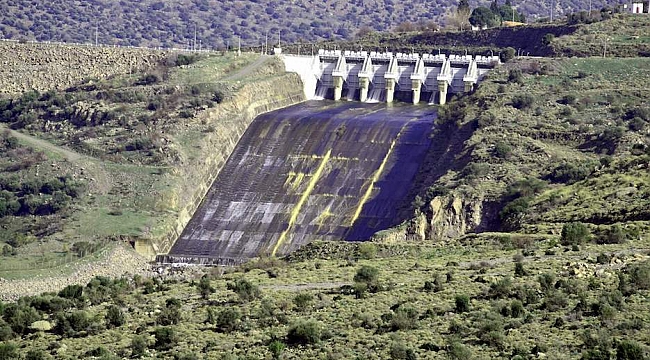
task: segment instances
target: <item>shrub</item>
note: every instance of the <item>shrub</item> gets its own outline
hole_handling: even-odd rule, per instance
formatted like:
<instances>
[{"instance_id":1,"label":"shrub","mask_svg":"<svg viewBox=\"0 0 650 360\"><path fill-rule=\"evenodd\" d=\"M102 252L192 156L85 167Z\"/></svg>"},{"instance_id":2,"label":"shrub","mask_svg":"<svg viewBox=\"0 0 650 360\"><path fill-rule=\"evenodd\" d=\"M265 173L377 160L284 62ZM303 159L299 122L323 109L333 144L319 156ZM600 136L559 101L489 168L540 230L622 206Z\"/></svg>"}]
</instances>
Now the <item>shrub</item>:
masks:
<instances>
[{"instance_id":1,"label":"shrub","mask_svg":"<svg viewBox=\"0 0 650 360\"><path fill-rule=\"evenodd\" d=\"M359 258L364 259L368 260L375 258L377 253L377 248L375 244L369 242L365 242L358 245Z\"/></svg>"},{"instance_id":2,"label":"shrub","mask_svg":"<svg viewBox=\"0 0 650 360\"><path fill-rule=\"evenodd\" d=\"M503 208L499 214L504 230L513 231L518 230L521 226L523 220L529 207L529 202L528 198L519 198L514 200L509 203Z\"/></svg>"},{"instance_id":3,"label":"shrub","mask_svg":"<svg viewBox=\"0 0 650 360\"><path fill-rule=\"evenodd\" d=\"M78 310L80 311L75 311L65 314L60 312L56 317L56 325L53 330L55 333L65 337L79 336L83 331L88 335L96 333L99 329L99 323L94 319L85 311Z\"/></svg>"},{"instance_id":4,"label":"shrub","mask_svg":"<svg viewBox=\"0 0 650 360\"><path fill-rule=\"evenodd\" d=\"M488 295L493 298L505 298L509 296L512 286L512 281L510 277L505 277L491 284L489 290Z\"/></svg>"},{"instance_id":5,"label":"shrub","mask_svg":"<svg viewBox=\"0 0 650 360\"><path fill-rule=\"evenodd\" d=\"M168 350L172 348L177 344L178 340L178 336L175 331L175 329L171 327L159 327L154 330L154 334L155 340L154 348L161 351Z\"/></svg>"},{"instance_id":6,"label":"shrub","mask_svg":"<svg viewBox=\"0 0 650 360\"><path fill-rule=\"evenodd\" d=\"M530 108L534 103L535 100L533 96L529 94L521 94L519 95L515 95L512 100L512 106L517 109L522 110Z\"/></svg>"},{"instance_id":7,"label":"shrub","mask_svg":"<svg viewBox=\"0 0 650 360\"><path fill-rule=\"evenodd\" d=\"M175 298L168 298L166 301L166 306L162 310L157 319L157 323L164 326L173 325L178 324L181 320L181 313L180 311L181 305L179 300Z\"/></svg>"},{"instance_id":8,"label":"shrub","mask_svg":"<svg viewBox=\"0 0 650 360\"><path fill-rule=\"evenodd\" d=\"M472 360L472 353L470 349L458 341L454 341L447 346L447 354L450 359L455 360Z\"/></svg>"},{"instance_id":9,"label":"shrub","mask_svg":"<svg viewBox=\"0 0 650 360\"><path fill-rule=\"evenodd\" d=\"M142 335L136 335L132 338L130 347L131 351L131 357L138 358L139 358L145 355L145 352L148 346L148 344L146 336Z\"/></svg>"},{"instance_id":10,"label":"shrub","mask_svg":"<svg viewBox=\"0 0 650 360\"><path fill-rule=\"evenodd\" d=\"M238 279L233 283L228 283L227 286L228 290L234 291L239 297L241 301L247 302L256 299L260 297L261 293L258 287L254 285L249 281L245 279Z\"/></svg>"},{"instance_id":11,"label":"shrub","mask_svg":"<svg viewBox=\"0 0 650 360\"><path fill-rule=\"evenodd\" d=\"M519 69L510 69L508 75L508 82L513 83L523 84L523 74L521 70Z\"/></svg>"},{"instance_id":12,"label":"shrub","mask_svg":"<svg viewBox=\"0 0 650 360\"><path fill-rule=\"evenodd\" d=\"M513 317L519 317L523 315L525 311L524 307L521 301L517 300L513 300L511 304L510 305L510 315Z\"/></svg>"},{"instance_id":13,"label":"shrub","mask_svg":"<svg viewBox=\"0 0 650 360\"><path fill-rule=\"evenodd\" d=\"M554 34L550 33L546 33L548 34L545 34L542 40L543 45L547 46L551 45L553 41L555 38Z\"/></svg>"},{"instance_id":14,"label":"shrub","mask_svg":"<svg viewBox=\"0 0 650 360\"><path fill-rule=\"evenodd\" d=\"M414 307L410 306L399 306L392 315L390 325L391 323L391 329L395 331L400 330L409 330L417 328L418 324L418 312Z\"/></svg>"},{"instance_id":15,"label":"shrub","mask_svg":"<svg viewBox=\"0 0 650 360\"><path fill-rule=\"evenodd\" d=\"M225 97L224 93L221 91L216 91L213 95L213 96L212 100L218 104L220 104L224 101Z\"/></svg>"},{"instance_id":16,"label":"shrub","mask_svg":"<svg viewBox=\"0 0 650 360\"><path fill-rule=\"evenodd\" d=\"M523 277L528 275L526 270L524 268L523 263L520 262L516 262L515 264L515 268L514 270L515 276L519 277Z\"/></svg>"},{"instance_id":17,"label":"shrub","mask_svg":"<svg viewBox=\"0 0 650 360\"><path fill-rule=\"evenodd\" d=\"M563 246L572 245L579 245L589 240L590 234L589 229L583 223L575 222L564 224L562 229L561 236L561 242Z\"/></svg>"},{"instance_id":18,"label":"shrub","mask_svg":"<svg viewBox=\"0 0 650 360\"><path fill-rule=\"evenodd\" d=\"M512 149L507 143L499 141L501 142L497 142L494 148L494 155L499 158L504 159L505 159L509 158L512 152Z\"/></svg>"},{"instance_id":19,"label":"shrub","mask_svg":"<svg viewBox=\"0 0 650 360\"><path fill-rule=\"evenodd\" d=\"M70 285L68 286L67 286L58 293L58 296L69 299L82 299L83 297L83 287L80 285Z\"/></svg>"},{"instance_id":20,"label":"shrub","mask_svg":"<svg viewBox=\"0 0 650 360\"><path fill-rule=\"evenodd\" d=\"M503 63L507 62L515 58L516 50L512 47L508 47L500 54L501 60Z\"/></svg>"},{"instance_id":21,"label":"shrub","mask_svg":"<svg viewBox=\"0 0 650 360\"><path fill-rule=\"evenodd\" d=\"M620 225L617 224L612 226L606 230L595 239L598 244L617 244L624 243L627 237L625 232Z\"/></svg>"},{"instance_id":22,"label":"shrub","mask_svg":"<svg viewBox=\"0 0 650 360\"><path fill-rule=\"evenodd\" d=\"M365 265L359 268L353 279L354 282L359 283L365 284L371 292L378 290L378 284L379 270L374 267Z\"/></svg>"},{"instance_id":23,"label":"shrub","mask_svg":"<svg viewBox=\"0 0 650 360\"><path fill-rule=\"evenodd\" d=\"M38 349L32 349L28 351L26 355L25 360L48 360L53 358L48 354L42 350ZM0 355L0 359L2 358Z\"/></svg>"},{"instance_id":24,"label":"shrub","mask_svg":"<svg viewBox=\"0 0 650 360\"><path fill-rule=\"evenodd\" d=\"M618 343L616 347L616 360L642 360L647 359L645 353L643 349L640 345L633 341L629 340L623 340Z\"/></svg>"},{"instance_id":25,"label":"shrub","mask_svg":"<svg viewBox=\"0 0 650 360\"><path fill-rule=\"evenodd\" d=\"M230 308L226 308L221 311L218 315L216 319L216 324L218 328L225 332L229 332L233 331L238 328L239 322L241 315L240 311L237 308L231 307Z\"/></svg>"},{"instance_id":26,"label":"shrub","mask_svg":"<svg viewBox=\"0 0 650 360\"><path fill-rule=\"evenodd\" d=\"M585 179L591 175L596 167L596 163L592 162L586 162L578 164L568 163L564 163L555 168L552 172L549 177L552 182L559 183L572 184Z\"/></svg>"},{"instance_id":27,"label":"shrub","mask_svg":"<svg viewBox=\"0 0 650 360\"><path fill-rule=\"evenodd\" d=\"M469 296L462 294L464 295L457 295L455 298L455 312L458 313L468 312L470 309L470 300Z\"/></svg>"},{"instance_id":28,"label":"shrub","mask_svg":"<svg viewBox=\"0 0 650 360\"><path fill-rule=\"evenodd\" d=\"M390 355L391 359L398 360L413 360L418 359L413 349L409 348L405 345L403 341L396 340L392 342L390 349Z\"/></svg>"},{"instance_id":29,"label":"shrub","mask_svg":"<svg viewBox=\"0 0 650 360\"><path fill-rule=\"evenodd\" d=\"M548 292L553 289L554 289L555 281L555 275L548 273L543 274L539 275L538 280L539 283L541 288L543 292Z\"/></svg>"},{"instance_id":30,"label":"shrub","mask_svg":"<svg viewBox=\"0 0 650 360\"><path fill-rule=\"evenodd\" d=\"M125 324L125 318L123 313L120 308L114 305L108 306L106 317L105 316L107 326L108 328L113 327L119 327Z\"/></svg>"},{"instance_id":31,"label":"shrub","mask_svg":"<svg viewBox=\"0 0 650 360\"><path fill-rule=\"evenodd\" d=\"M38 312L33 307L15 304L11 304L6 307L3 312L3 318L15 334L22 335L28 333L30 325L34 322L40 320L42 318ZM8 332L5 328L4 333ZM10 335L8 333L4 336Z\"/></svg>"},{"instance_id":32,"label":"shrub","mask_svg":"<svg viewBox=\"0 0 650 360\"><path fill-rule=\"evenodd\" d=\"M18 347L13 343L0 343L0 359L5 360L20 359L20 355L18 352Z\"/></svg>"},{"instance_id":33,"label":"shrub","mask_svg":"<svg viewBox=\"0 0 650 360\"><path fill-rule=\"evenodd\" d=\"M548 293L544 301L543 305L545 309L552 312L560 310L564 308L568 305L568 301L567 296L563 293L559 291L553 291Z\"/></svg>"},{"instance_id":34,"label":"shrub","mask_svg":"<svg viewBox=\"0 0 650 360\"><path fill-rule=\"evenodd\" d=\"M288 343L293 344L314 344L319 342L323 336L323 328L322 324L314 320L308 320L300 319L292 324L288 330L287 339Z\"/></svg>"},{"instance_id":35,"label":"shrub","mask_svg":"<svg viewBox=\"0 0 650 360\"><path fill-rule=\"evenodd\" d=\"M204 299L208 299L210 295L216 291L211 285L210 279L207 275L203 275L201 278L197 287L202 298Z\"/></svg>"},{"instance_id":36,"label":"shrub","mask_svg":"<svg viewBox=\"0 0 650 360\"><path fill-rule=\"evenodd\" d=\"M301 293L294 297L293 301L299 311L304 311L310 306L313 301L313 297L312 294L308 293Z\"/></svg>"},{"instance_id":37,"label":"shrub","mask_svg":"<svg viewBox=\"0 0 650 360\"><path fill-rule=\"evenodd\" d=\"M136 83L136 85L144 86L145 85L150 85L158 83L160 79L157 75L153 74L147 74L139 79Z\"/></svg>"},{"instance_id":38,"label":"shrub","mask_svg":"<svg viewBox=\"0 0 650 360\"><path fill-rule=\"evenodd\" d=\"M273 359L280 359L280 357L286 346L283 342L278 340L275 340L270 343L269 342L268 348L272 355Z\"/></svg>"}]
</instances>

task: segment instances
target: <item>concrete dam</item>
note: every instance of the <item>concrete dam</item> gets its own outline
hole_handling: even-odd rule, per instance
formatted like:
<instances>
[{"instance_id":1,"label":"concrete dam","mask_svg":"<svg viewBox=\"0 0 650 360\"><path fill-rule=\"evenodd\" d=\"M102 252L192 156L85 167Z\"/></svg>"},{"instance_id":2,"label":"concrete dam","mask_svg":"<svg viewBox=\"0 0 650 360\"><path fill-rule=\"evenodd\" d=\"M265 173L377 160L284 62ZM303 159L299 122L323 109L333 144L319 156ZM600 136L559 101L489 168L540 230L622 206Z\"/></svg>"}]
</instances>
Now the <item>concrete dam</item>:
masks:
<instances>
[{"instance_id":1,"label":"concrete dam","mask_svg":"<svg viewBox=\"0 0 650 360\"><path fill-rule=\"evenodd\" d=\"M399 217L399 209L410 206L413 180L418 173L431 144L431 134L436 116L436 107L407 104L435 100L444 104L448 92L469 92L498 59L483 57L453 57L426 55L328 51L320 51L316 57L283 56L287 70L300 74L307 99L315 99L258 116L245 131L195 213L167 254L157 256L158 262L218 265L234 265L261 255L284 255L314 240L334 240L361 241L370 239L375 233L398 225L407 219ZM357 101L331 101L344 99Z\"/></svg>"},{"instance_id":2,"label":"concrete dam","mask_svg":"<svg viewBox=\"0 0 650 360\"><path fill-rule=\"evenodd\" d=\"M339 100L344 99L365 102L392 102L396 100L417 104L421 102L445 104L449 94L471 92L488 71L500 63L499 56L486 56L431 54L410 54L386 52L382 53L361 51L357 52L336 50L330 51L320 49L317 56L305 56L287 55L283 56L287 71L299 73L303 82L306 98Z\"/></svg>"},{"instance_id":3,"label":"concrete dam","mask_svg":"<svg viewBox=\"0 0 650 360\"><path fill-rule=\"evenodd\" d=\"M434 107L417 107L405 104L367 104L356 102L309 101L262 115L255 119L241 139L195 214L168 254L158 256L159 262L194 263L221 265L236 264L260 255L279 255L288 253L313 240L367 240L376 232L397 225L404 220L397 218L398 205L411 200L407 198L412 182L430 145L430 134L436 114Z\"/></svg>"}]
</instances>

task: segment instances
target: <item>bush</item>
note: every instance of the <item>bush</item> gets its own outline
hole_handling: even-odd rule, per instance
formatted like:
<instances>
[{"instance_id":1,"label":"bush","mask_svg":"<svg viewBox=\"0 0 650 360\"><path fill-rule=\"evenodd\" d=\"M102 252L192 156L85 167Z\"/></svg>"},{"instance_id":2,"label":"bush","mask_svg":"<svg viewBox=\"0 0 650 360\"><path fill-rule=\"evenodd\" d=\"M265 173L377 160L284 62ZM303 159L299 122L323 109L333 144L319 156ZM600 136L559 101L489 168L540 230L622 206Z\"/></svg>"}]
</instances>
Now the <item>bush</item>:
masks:
<instances>
[{"instance_id":1,"label":"bush","mask_svg":"<svg viewBox=\"0 0 650 360\"><path fill-rule=\"evenodd\" d=\"M508 75L508 82L513 83L523 84L523 74L521 70L519 69L510 69Z\"/></svg>"},{"instance_id":2,"label":"bush","mask_svg":"<svg viewBox=\"0 0 650 360\"><path fill-rule=\"evenodd\" d=\"M180 311L181 305L179 300L175 298L168 298L166 301L166 306L162 310L157 319L157 323L164 326L173 325L180 323L181 319L181 313Z\"/></svg>"},{"instance_id":3,"label":"bush","mask_svg":"<svg viewBox=\"0 0 650 360\"><path fill-rule=\"evenodd\" d=\"M294 297L293 301L299 311L304 311L310 306L313 301L313 297L312 294L308 293L301 293Z\"/></svg>"},{"instance_id":4,"label":"bush","mask_svg":"<svg viewBox=\"0 0 650 360\"><path fill-rule=\"evenodd\" d=\"M512 47L507 47L504 52L500 53L501 61L505 63L515 58L516 50Z\"/></svg>"},{"instance_id":5,"label":"bush","mask_svg":"<svg viewBox=\"0 0 650 360\"><path fill-rule=\"evenodd\" d=\"M452 343L447 346L447 354L450 359L455 360L472 360L472 353L470 349L461 343L457 341L453 341Z\"/></svg>"},{"instance_id":6,"label":"bush","mask_svg":"<svg viewBox=\"0 0 650 360\"><path fill-rule=\"evenodd\" d=\"M359 268L353 279L353 281L357 283L361 283L366 285L369 291L373 292L377 291L379 286L378 284L379 270L374 267L365 265Z\"/></svg>"},{"instance_id":7,"label":"bush","mask_svg":"<svg viewBox=\"0 0 650 360\"><path fill-rule=\"evenodd\" d=\"M570 163L564 163L555 168L552 172L549 177L552 182L559 183L572 184L585 179L590 176L593 172L596 166L596 162L587 162L585 163L576 164Z\"/></svg>"},{"instance_id":8,"label":"bush","mask_svg":"<svg viewBox=\"0 0 650 360\"><path fill-rule=\"evenodd\" d=\"M153 74L147 74L139 79L136 83L136 85L144 86L145 85L150 85L158 83L160 79L157 75Z\"/></svg>"},{"instance_id":9,"label":"bush","mask_svg":"<svg viewBox=\"0 0 650 360\"><path fill-rule=\"evenodd\" d=\"M273 359L280 359L280 357L286 346L283 342L278 340L275 340L270 343L269 342L268 348L272 355Z\"/></svg>"},{"instance_id":10,"label":"bush","mask_svg":"<svg viewBox=\"0 0 650 360\"><path fill-rule=\"evenodd\" d=\"M555 281L555 275L549 273L545 273L540 275L539 274L538 281L543 292L547 293L548 292L553 289L554 289Z\"/></svg>"},{"instance_id":11,"label":"bush","mask_svg":"<svg viewBox=\"0 0 650 360\"><path fill-rule=\"evenodd\" d=\"M245 279L238 279L233 283L227 283L227 289L235 292L239 297L242 301L247 302L256 299L260 297L261 293L258 287L254 285L249 281Z\"/></svg>"},{"instance_id":12,"label":"bush","mask_svg":"<svg viewBox=\"0 0 650 360\"><path fill-rule=\"evenodd\" d=\"M231 308L226 308L221 311L218 315L216 319L216 324L219 329L225 332L229 332L233 331L238 328L239 324L239 320L241 319L241 315L240 311L236 308L230 307Z\"/></svg>"},{"instance_id":13,"label":"bush","mask_svg":"<svg viewBox=\"0 0 650 360\"><path fill-rule=\"evenodd\" d=\"M455 312L457 313L461 313L468 312L470 309L470 300L469 296L465 295L457 295L455 298Z\"/></svg>"},{"instance_id":14,"label":"bush","mask_svg":"<svg viewBox=\"0 0 650 360\"><path fill-rule=\"evenodd\" d=\"M626 233L620 225L617 224L612 226L606 230L595 239L598 244L620 244L625 242L627 237Z\"/></svg>"},{"instance_id":15,"label":"bush","mask_svg":"<svg viewBox=\"0 0 650 360\"><path fill-rule=\"evenodd\" d=\"M130 347L131 351L131 357L138 358L139 358L145 355L146 350L148 346L148 344L146 336L142 335L136 335L132 338Z\"/></svg>"},{"instance_id":16,"label":"bush","mask_svg":"<svg viewBox=\"0 0 650 360\"><path fill-rule=\"evenodd\" d=\"M213 96L212 100L218 104L220 104L224 101L225 97L224 93L221 91L216 91L213 95Z\"/></svg>"},{"instance_id":17,"label":"bush","mask_svg":"<svg viewBox=\"0 0 650 360\"><path fill-rule=\"evenodd\" d=\"M56 324L53 330L55 333L65 337L79 336L83 333L90 335L99 331L100 327L98 321L90 316L86 311L75 311L65 314L60 312L56 317Z\"/></svg>"},{"instance_id":18,"label":"bush","mask_svg":"<svg viewBox=\"0 0 650 360\"><path fill-rule=\"evenodd\" d=\"M369 242L365 242L358 245L359 258L369 260L369 259L373 259L376 257L377 253L377 248L375 244Z\"/></svg>"},{"instance_id":19,"label":"bush","mask_svg":"<svg viewBox=\"0 0 650 360\"><path fill-rule=\"evenodd\" d=\"M575 222L564 224L562 229L561 236L561 244L565 246L572 245L579 245L584 243L588 241L590 237L590 233L588 228L583 223Z\"/></svg>"},{"instance_id":20,"label":"bush","mask_svg":"<svg viewBox=\"0 0 650 360\"><path fill-rule=\"evenodd\" d=\"M529 207L529 202L528 198L519 198L514 200L509 203L503 208L499 214L502 224L503 229L509 231L514 231L518 230L521 226L523 220Z\"/></svg>"},{"instance_id":21,"label":"bush","mask_svg":"<svg viewBox=\"0 0 650 360\"><path fill-rule=\"evenodd\" d=\"M28 351L26 355L25 360L48 360L53 358L48 354L42 350L38 349L33 349ZM0 355L0 359L2 358Z\"/></svg>"},{"instance_id":22,"label":"bush","mask_svg":"<svg viewBox=\"0 0 650 360\"><path fill-rule=\"evenodd\" d=\"M207 275L203 275L200 280L198 285L197 285L200 294L203 299L208 299L210 295L216 291L212 286L209 278Z\"/></svg>"},{"instance_id":23,"label":"bush","mask_svg":"<svg viewBox=\"0 0 650 360\"><path fill-rule=\"evenodd\" d=\"M507 143L503 142L497 142L494 149L494 155L499 158L504 159L505 159L509 158L512 152L512 149Z\"/></svg>"},{"instance_id":24,"label":"bush","mask_svg":"<svg viewBox=\"0 0 650 360\"><path fill-rule=\"evenodd\" d=\"M323 328L322 324L314 320L308 320L300 319L292 324L288 330L287 339L288 343L293 344L314 344L319 342L323 336Z\"/></svg>"},{"instance_id":25,"label":"bush","mask_svg":"<svg viewBox=\"0 0 650 360\"><path fill-rule=\"evenodd\" d=\"M524 268L523 263L520 262L516 262L515 264L515 268L514 270L515 276L519 277L523 277L528 275L526 270Z\"/></svg>"},{"instance_id":26,"label":"bush","mask_svg":"<svg viewBox=\"0 0 650 360\"><path fill-rule=\"evenodd\" d=\"M108 306L107 313L105 318L106 320L107 328L115 327L119 327L125 324L125 318L123 313L120 308L114 305Z\"/></svg>"},{"instance_id":27,"label":"bush","mask_svg":"<svg viewBox=\"0 0 650 360\"><path fill-rule=\"evenodd\" d=\"M172 348L177 344L178 340L178 336L175 331L173 327L159 327L154 330L154 334L155 340L154 348L161 351L168 350Z\"/></svg>"},{"instance_id":28,"label":"bush","mask_svg":"<svg viewBox=\"0 0 650 360\"><path fill-rule=\"evenodd\" d=\"M521 301L517 300L513 300L511 304L510 305L510 316L515 317L519 317L523 315L525 311L524 307Z\"/></svg>"},{"instance_id":29,"label":"bush","mask_svg":"<svg viewBox=\"0 0 650 360\"><path fill-rule=\"evenodd\" d=\"M509 296L512 286L512 281L510 277L505 277L491 284L489 290L488 295L493 298L505 298Z\"/></svg>"},{"instance_id":30,"label":"bush","mask_svg":"<svg viewBox=\"0 0 650 360\"><path fill-rule=\"evenodd\" d=\"M533 96L529 94L523 94L519 95L515 95L512 100L512 106L517 109L522 110L530 108L533 104L534 104L535 100Z\"/></svg>"},{"instance_id":31,"label":"bush","mask_svg":"<svg viewBox=\"0 0 650 360\"><path fill-rule=\"evenodd\" d=\"M7 360L20 359L20 355L18 351L18 347L15 344L11 343L0 343L0 359L3 360Z\"/></svg>"},{"instance_id":32,"label":"bush","mask_svg":"<svg viewBox=\"0 0 650 360\"><path fill-rule=\"evenodd\" d=\"M390 350L390 355L391 359L398 360L414 360L418 358L412 348L408 348L402 341L396 341L392 342Z\"/></svg>"},{"instance_id":33,"label":"bush","mask_svg":"<svg viewBox=\"0 0 650 360\"><path fill-rule=\"evenodd\" d=\"M616 360L642 360L647 359L645 353L643 349L640 345L633 341L629 340L623 340L618 343L616 347Z\"/></svg>"},{"instance_id":34,"label":"bush","mask_svg":"<svg viewBox=\"0 0 650 360\"><path fill-rule=\"evenodd\" d=\"M391 329L395 331L400 330L409 330L417 328L418 324L418 312L414 307L410 306L399 306L392 315L390 325L391 323Z\"/></svg>"}]
</instances>

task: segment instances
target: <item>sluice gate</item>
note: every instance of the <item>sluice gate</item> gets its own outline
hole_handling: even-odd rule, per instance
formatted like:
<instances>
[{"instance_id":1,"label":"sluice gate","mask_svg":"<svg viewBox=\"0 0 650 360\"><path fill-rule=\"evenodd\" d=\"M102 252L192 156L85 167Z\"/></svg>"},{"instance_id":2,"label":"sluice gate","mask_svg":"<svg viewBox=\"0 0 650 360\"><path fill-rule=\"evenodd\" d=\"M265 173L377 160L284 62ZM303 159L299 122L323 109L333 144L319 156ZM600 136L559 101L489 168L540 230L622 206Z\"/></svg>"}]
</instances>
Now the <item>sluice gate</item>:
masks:
<instances>
[{"instance_id":1,"label":"sluice gate","mask_svg":"<svg viewBox=\"0 0 650 360\"><path fill-rule=\"evenodd\" d=\"M313 240L368 240L375 232L395 226L405 220L398 218L398 207L410 203L408 196L412 182L430 145L430 134L435 116L435 108L397 104L392 105L355 102L309 101L304 103L258 116L246 131L206 196L202 204L168 254L158 256L159 262L215 264L236 264L256 256L286 254ZM346 66L348 73L360 72L363 64L350 62Z\"/></svg>"},{"instance_id":2,"label":"sluice gate","mask_svg":"<svg viewBox=\"0 0 650 360\"><path fill-rule=\"evenodd\" d=\"M305 96L314 99L351 100L366 102L392 102L396 100L417 104L421 102L445 104L449 95L456 93L470 92L490 70L500 63L499 56L485 56L405 53L327 50L321 49L315 56L282 55L287 71L299 73L305 86Z\"/></svg>"}]
</instances>

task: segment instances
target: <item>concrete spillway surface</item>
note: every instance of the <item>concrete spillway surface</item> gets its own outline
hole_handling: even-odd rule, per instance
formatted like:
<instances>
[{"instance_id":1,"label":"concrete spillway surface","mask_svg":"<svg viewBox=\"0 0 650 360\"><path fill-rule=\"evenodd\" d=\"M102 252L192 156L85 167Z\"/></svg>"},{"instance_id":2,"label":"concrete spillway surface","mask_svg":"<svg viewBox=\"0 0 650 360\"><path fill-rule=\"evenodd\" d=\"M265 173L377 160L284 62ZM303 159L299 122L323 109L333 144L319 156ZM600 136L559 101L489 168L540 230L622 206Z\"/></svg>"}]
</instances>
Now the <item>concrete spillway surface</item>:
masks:
<instances>
[{"instance_id":1,"label":"concrete spillway surface","mask_svg":"<svg viewBox=\"0 0 650 360\"><path fill-rule=\"evenodd\" d=\"M344 240L367 240L376 232L396 225L405 219L397 219L398 207L410 203L407 193L430 144L429 136L435 117L435 110L426 106L370 104L351 102L312 101L259 116L247 130L209 191L204 201L172 249L166 261L214 263L237 263L255 256L285 254L315 239Z\"/></svg>"}]
</instances>

